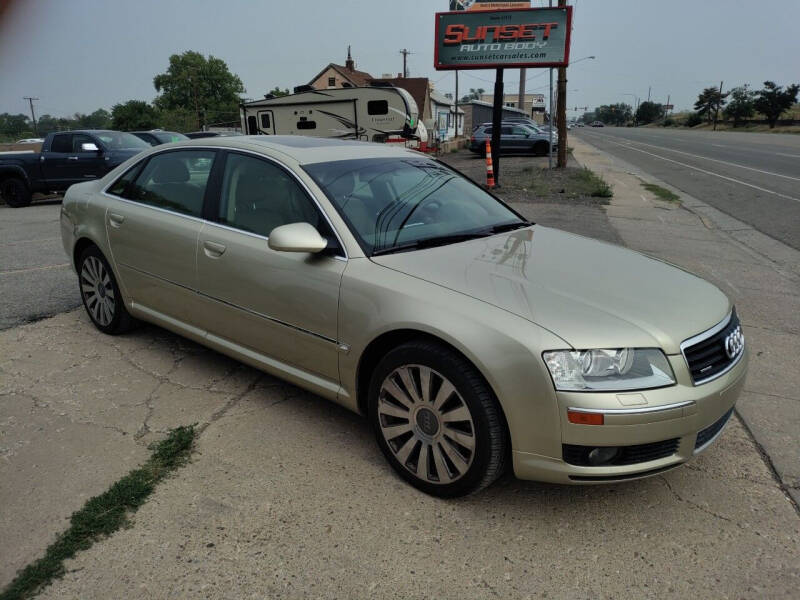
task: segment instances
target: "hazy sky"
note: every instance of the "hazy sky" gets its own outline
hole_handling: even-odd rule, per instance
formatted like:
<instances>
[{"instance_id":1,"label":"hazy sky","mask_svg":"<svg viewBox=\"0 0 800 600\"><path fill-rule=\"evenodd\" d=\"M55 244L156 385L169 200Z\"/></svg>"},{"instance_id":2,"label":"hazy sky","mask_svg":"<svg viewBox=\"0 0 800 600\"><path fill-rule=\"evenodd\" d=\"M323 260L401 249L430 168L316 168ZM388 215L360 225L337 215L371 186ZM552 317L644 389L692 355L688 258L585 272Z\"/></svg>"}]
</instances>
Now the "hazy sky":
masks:
<instances>
[{"instance_id":1,"label":"hazy sky","mask_svg":"<svg viewBox=\"0 0 800 600\"><path fill-rule=\"evenodd\" d=\"M37 113L59 116L105 108L129 99L153 99L153 76L166 70L169 55L190 49L222 58L243 81L249 97L258 97L273 86L290 87L305 83L329 62L344 63L347 45L351 44L357 67L376 76L402 71L400 49L408 47L410 75L431 77L440 92L454 91L454 73L433 70L434 11L447 9L447 0L12 0L0 14L0 112L29 112L24 96L38 96ZM573 61L592 54L597 60L585 60L568 69L568 106L589 106L631 100L624 92L646 98L651 85L653 101L665 102L669 93L677 110L691 106L700 88L725 82L725 88L747 82L758 87L767 78L782 84L800 81L800 43L797 30L800 19L800 0L670 0L576 0L571 54ZM493 89L493 71L460 71L460 96L469 88ZM527 91L547 92L547 70L528 70ZM519 77L517 70L506 70L506 92L517 93ZM547 5L547 1L532 0L532 6Z\"/></svg>"}]
</instances>

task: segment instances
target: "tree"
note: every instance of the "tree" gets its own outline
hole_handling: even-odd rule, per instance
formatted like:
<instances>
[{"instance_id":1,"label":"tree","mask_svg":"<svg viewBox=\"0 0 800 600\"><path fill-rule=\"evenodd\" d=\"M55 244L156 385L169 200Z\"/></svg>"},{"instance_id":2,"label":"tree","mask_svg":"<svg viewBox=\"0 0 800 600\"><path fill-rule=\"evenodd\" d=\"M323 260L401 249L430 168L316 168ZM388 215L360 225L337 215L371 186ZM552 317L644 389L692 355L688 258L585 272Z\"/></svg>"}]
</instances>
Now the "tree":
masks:
<instances>
[{"instance_id":1,"label":"tree","mask_svg":"<svg viewBox=\"0 0 800 600\"><path fill-rule=\"evenodd\" d=\"M267 96L271 95L275 97L281 97L290 95L290 92L288 88L282 90L277 86L276 86L266 94Z\"/></svg>"},{"instance_id":2,"label":"tree","mask_svg":"<svg viewBox=\"0 0 800 600\"><path fill-rule=\"evenodd\" d=\"M42 114L37 120L37 129L40 136L45 136L48 134L59 130L59 120L56 118L48 114Z\"/></svg>"},{"instance_id":3,"label":"tree","mask_svg":"<svg viewBox=\"0 0 800 600\"><path fill-rule=\"evenodd\" d=\"M645 101L640 104L636 113L636 120L637 122L646 124L654 121L660 118L663 114L663 105L653 102Z\"/></svg>"},{"instance_id":4,"label":"tree","mask_svg":"<svg viewBox=\"0 0 800 600\"><path fill-rule=\"evenodd\" d=\"M33 128L27 115L21 113L14 115L7 113L2 113L0 116L0 133L6 134L10 136L19 136L23 133L32 132Z\"/></svg>"},{"instance_id":5,"label":"tree","mask_svg":"<svg viewBox=\"0 0 800 600\"><path fill-rule=\"evenodd\" d=\"M124 103L115 104L112 108L111 116L113 129L125 131L147 130L159 127L159 115L157 110L147 102L139 100L130 100Z\"/></svg>"},{"instance_id":6,"label":"tree","mask_svg":"<svg viewBox=\"0 0 800 600\"><path fill-rule=\"evenodd\" d=\"M85 129L108 129L111 125L112 115L106 110L101 108L88 115L84 114L76 113L73 118L76 128Z\"/></svg>"},{"instance_id":7,"label":"tree","mask_svg":"<svg viewBox=\"0 0 800 600\"><path fill-rule=\"evenodd\" d=\"M780 117L782 113L792 106L797 99L798 91L800 91L800 85L797 84L789 85L785 90L771 81L764 81L764 88L756 92L756 96L754 102L754 108L766 117L770 128L774 128L777 121Z\"/></svg>"},{"instance_id":8,"label":"tree","mask_svg":"<svg viewBox=\"0 0 800 600\"><path fill-rule=\"evenodd\" d=\"M607 124L624 125L632 118L632 107L624 102L611 105L602 105L595 109L595 118Z\"/></svg>"},{"instance_id":9,"label":"tree","mask_svg":"<svg viewBox=\"0 0 800 600\"><path fill-rule=\"evenodd\" d=\"M166 72L155 76L153 81L155 88L160 94L154 101L156 108L168 110L189 109L195 111L198 127L205 126L206 116L212 121L236 120L238 113L239 96L246 91L240 78L229 70L227 64L221 59L211 56L207 58L195 51L187 51L181 54L175 54L169 57L169 66Z\"/></svg>"},{"instance_id":10,"label":"tree","mask_svg":"<svg viewBox=\"0 0 800 600\"><path fill-rule=\"evenodd\" d=\"M738 127L742 121L753 116L755 110L754 103L754 92L750 90L748 84L733 88L730 92L730 101L723 111L726 118L733 119L734 127Z\"/></svg>"},{"instance_id":11,"label":"tree","mask_svg":"<svg viewBox=\"0 0 800 600\"><path fill-rule=\"evenodd\" d=\"M710 124L717 110L722 108L725 104L725 99L729 93L724 93L720 94L719 88L713 87L707 87L698 95L698 99L695 103L694 107L698 114L704 115Z\"/></svg>"}]
</instances>

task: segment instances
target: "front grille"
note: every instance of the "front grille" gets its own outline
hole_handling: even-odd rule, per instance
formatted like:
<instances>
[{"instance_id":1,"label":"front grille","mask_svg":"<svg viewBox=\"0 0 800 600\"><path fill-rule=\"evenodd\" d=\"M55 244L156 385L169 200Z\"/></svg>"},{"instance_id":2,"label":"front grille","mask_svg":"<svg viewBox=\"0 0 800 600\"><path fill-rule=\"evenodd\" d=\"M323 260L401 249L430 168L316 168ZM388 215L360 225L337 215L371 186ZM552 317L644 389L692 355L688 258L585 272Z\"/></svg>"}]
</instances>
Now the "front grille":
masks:
<instances>
[{"instance_id":1,"label":"front grille","mask_svg":"<svg viewBox=\"0 0 800 600\"><path fill-rule=\"evenodd\" d=\"M711 379L725 371L741 357L743 350L731 358L726 354L725 339L741 325L735 310L734 310L728 323L714 334L682 349L690 371L692 379L695 384L701 383Z\"/></svg>"},{"instance_id":2,"label":"front grille","mask_svg":"<svg viewBox=\"0 0 800 600\"><path fill-rule=\"evenodd\" d=\"M676 452L679 444L679 437L667 440L645 444L626 446L621 446L619 454L611 461L600 466L617 466L638 464L670 456ZM589 446L562 444L563 460L569 464L580 466L594 466L589 462L588 455L597 446Z\"/></svg>"},{"instance_id":3,"label":"front grille","mask_svg":"<svg viewBox=\"0 0 800 600\"><path fill-rule=\"evenodd\" d=\"M696 450L706 444L720 432L730 417L733 411L732 407L719 419L711 425L699 432L696 439L695 450Z\"/></svg>"}]
</instances>

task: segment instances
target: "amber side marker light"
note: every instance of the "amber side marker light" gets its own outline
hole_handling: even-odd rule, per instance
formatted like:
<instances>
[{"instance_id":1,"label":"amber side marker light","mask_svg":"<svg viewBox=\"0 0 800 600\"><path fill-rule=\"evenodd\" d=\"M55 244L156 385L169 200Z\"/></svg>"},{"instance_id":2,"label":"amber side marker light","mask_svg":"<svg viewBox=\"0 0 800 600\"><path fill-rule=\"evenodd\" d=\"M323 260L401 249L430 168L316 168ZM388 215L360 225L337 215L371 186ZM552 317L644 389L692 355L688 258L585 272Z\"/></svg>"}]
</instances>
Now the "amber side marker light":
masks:
<instances>
[{"instance_id":1,"label":"amber side marker light","mask_svg":"<svg viewBox=\"0 0 800 600\"><path fill-rule=\"evenodd\" d=\"M575 411L567 411L569 423L585 425L604 425L604 415L599 413L587 413Z\"/></svg>"}]
</instances>

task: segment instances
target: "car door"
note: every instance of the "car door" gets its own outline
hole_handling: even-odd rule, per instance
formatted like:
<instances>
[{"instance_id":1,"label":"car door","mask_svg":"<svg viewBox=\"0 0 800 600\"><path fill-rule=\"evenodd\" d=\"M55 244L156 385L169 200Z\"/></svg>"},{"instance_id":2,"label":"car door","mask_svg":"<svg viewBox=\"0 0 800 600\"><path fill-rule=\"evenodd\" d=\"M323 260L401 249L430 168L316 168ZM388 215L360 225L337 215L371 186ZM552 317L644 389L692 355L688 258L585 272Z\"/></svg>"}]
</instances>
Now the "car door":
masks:
<instances>
[{"instance_id":1,"label":"car door","mask_svg":"<svg viewBox=\"0 0 800 600\"><path fill-rule=\"evenodd\" d=\"M206 222L199 236L197 258L199 291L206 301L205 319L210 334L280 362L323 378L328 382L338 384L337 312L340 284L346 261L340 250L318 254L280 252L268 248L268 236L274 227L295 222L309 222L331 241L335 238L328 222L309 193L288 168L262 156L231 151L225 154L224 167L220 167L213 221Z\"/></svg>"},{"instance_id":2,"label":"car door","mask_svg":"<svg viewBox=\"0 0 800 600\"><path fill-rule=\"evenodd\" d=\"M67 158L67 163L70 175L73 181L76 182L94 179L101 177L108 171L104 154L106 150L103 146L101 141L89 135L81 133L75 133L72 137L72 152ZM97 148L97 150L83 150L85 144L90 144Z\"/></svg>"},{"instance_id":3,"label":"car door","mask_svg":"<svg viewBox=\"0 0 800 600\"><path fill-rule=\"evenodd\" d=\"M55 187L66 187L73 182L73 165L74 159L69 158L72 154L72 142L74 133L57 133L51 138L49 148L44 148L40 159L42 175L46 181Z\"/></svg>"},{"instance_id":4,"label":"car door","mask_svg":"<svg viewBox=\"0 0 800 600\"><path fill-rule=\"evenodd\" d=\"M106 225L111 252L124 288L137 309L144 311L168 326L171 321L199 326L199 300L197 294L196 259L197 239L202 226L203 202L216 151L206 149L175 150L155 154L127 172L123 177L108 188L105 195L116 200L107 206Z\"/></svg>"}]
</instances>

